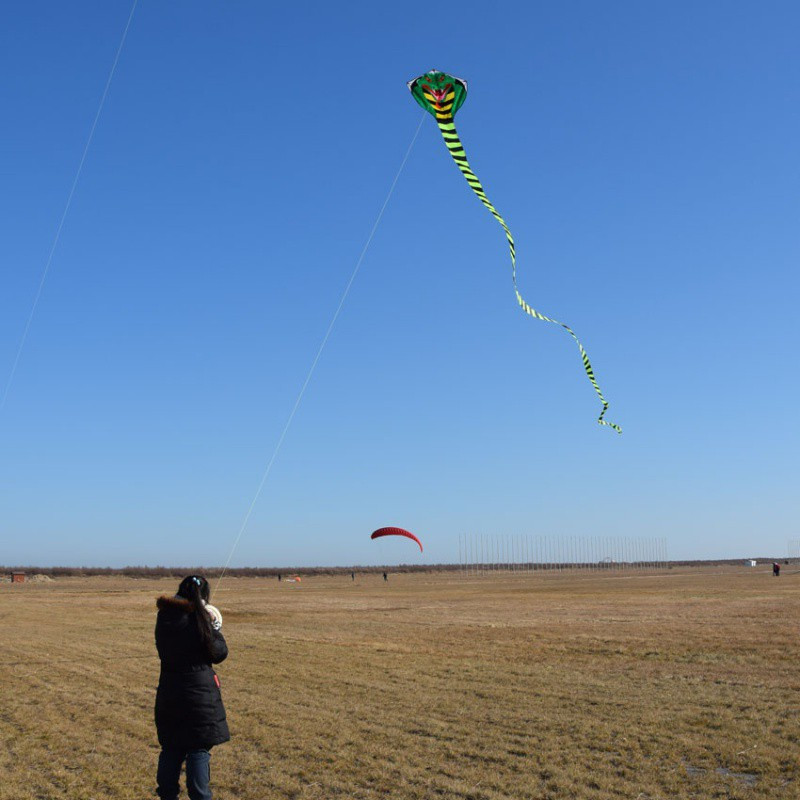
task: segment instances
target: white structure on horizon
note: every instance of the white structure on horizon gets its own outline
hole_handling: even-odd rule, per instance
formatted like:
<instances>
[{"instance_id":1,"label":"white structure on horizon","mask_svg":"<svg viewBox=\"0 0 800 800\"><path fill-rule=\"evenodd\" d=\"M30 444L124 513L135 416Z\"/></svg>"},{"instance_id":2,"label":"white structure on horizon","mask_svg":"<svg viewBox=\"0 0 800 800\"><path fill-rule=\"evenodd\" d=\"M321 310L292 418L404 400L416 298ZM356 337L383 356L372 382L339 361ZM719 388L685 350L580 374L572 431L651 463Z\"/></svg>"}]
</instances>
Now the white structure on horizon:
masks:
<instances>
[{"instance_id":1,"label":"white structure on horizon","mask_svg":"<svg viewBox=\"0 0 800 800\"><path fill-rule=\"evenodd\" d=\"M758 566L757 565L757 561L754 559L749 559L745 560L745 566L752 567Z\"/></svg>"}]
</instances>

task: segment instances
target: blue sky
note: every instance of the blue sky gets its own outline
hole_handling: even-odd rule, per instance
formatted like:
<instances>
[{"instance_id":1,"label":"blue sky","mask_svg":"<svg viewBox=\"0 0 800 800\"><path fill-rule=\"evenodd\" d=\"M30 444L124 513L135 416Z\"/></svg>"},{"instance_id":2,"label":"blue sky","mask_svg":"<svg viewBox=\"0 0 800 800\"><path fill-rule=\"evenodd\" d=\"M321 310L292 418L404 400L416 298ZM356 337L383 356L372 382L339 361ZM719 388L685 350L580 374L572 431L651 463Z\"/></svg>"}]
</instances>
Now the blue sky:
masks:
<instances>
[{"instance_id":1,"label":"blue sky","mask_svg":"<svg viewBox=\"0 0 800 800\"><path fill-rule=\"evenodd\" d=\"M434 66L469 80L469 96L456 121L472 166L515 235L521 291L534 307L571 325L583 340L622 436L594 423L600 408L567 333L522 315L514 300L504 233L468 189L429 117L421 132L234 556L234 566L455 561L459 533L667 537L673 559L785 554L788 539L799 538L796 334L800 112L800 8L794 3L471 3L438 8L360 3L155 2L139 1L0 420L0 563L96 565L224 563L337 304L422 115L404 83ZM0 384L6 382L132 3L31 2L6 9L0 36L4 115L0 204ZM369 542L369 532L387 524L413 529L427 544L424 558L398 543Z\"/></svg>"}]
</instances>

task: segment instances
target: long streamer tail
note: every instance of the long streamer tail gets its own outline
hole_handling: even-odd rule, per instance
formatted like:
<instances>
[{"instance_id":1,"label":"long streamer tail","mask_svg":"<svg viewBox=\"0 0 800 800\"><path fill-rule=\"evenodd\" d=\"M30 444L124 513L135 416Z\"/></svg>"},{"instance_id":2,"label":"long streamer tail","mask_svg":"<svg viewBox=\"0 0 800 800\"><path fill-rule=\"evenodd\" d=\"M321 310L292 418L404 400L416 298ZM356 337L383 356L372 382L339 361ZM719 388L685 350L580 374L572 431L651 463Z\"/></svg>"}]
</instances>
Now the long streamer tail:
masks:
<instances>
[{"instance_id":1,"label":"long streamer tail","mask_svg":"<svg viewBox=\"0 0 800 800\"><path fill-rule=\"evenodd\" d=\"M447 111L443 112L436 110L436 121L450 154L472 189L479 199L501 225L508 241L512 268L512 279L517 300L523 311L534 318L561 326L570 334L578 346L586 375L594 388L602 404L602 409L597 423L610 427L618 433L623 432L620 426L603 418L609 406L595 378L593 369L585 349L573 330L566 324L542 314L527 303L518 290L516 275L515 244L511 233L505 221L489 200L480 182L469 165L464 148L458 136L452 115Z\"/></svg>"}]
</instances>

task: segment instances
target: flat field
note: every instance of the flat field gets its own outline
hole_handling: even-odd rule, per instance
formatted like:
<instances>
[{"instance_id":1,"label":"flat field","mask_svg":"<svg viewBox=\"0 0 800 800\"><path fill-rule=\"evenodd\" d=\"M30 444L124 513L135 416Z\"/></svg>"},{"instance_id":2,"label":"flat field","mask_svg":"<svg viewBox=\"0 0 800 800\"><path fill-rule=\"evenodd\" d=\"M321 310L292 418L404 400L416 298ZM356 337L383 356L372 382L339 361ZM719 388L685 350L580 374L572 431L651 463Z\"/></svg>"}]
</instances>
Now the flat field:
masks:
<instances>
[{"instance_id":1,"label":"flat field","mask_svg":"<svg viewBox=\"0 0 800 800\"><path fill-rule=\"evenodd\" d=\"M473 800L739 798L800 798L798 691L800 687L800 573L773 578L764 568L667 569L660 572L495 574L468 578L452 573L392 574L388 583L373 575L304 578L300 585L271 580L226 578L212 601L222 610L231 656L218 669L233 739L212 752L212 780L217 800L328 800L332 798L418 800ZM159 666L153 643L156 596L175 591L177 580L65 578L47 584L0 585L0 609L4 691L0 711L0 799L5 800L139 800L153 796L157 747L152 711Z\"/></svg>"}]
</instances>

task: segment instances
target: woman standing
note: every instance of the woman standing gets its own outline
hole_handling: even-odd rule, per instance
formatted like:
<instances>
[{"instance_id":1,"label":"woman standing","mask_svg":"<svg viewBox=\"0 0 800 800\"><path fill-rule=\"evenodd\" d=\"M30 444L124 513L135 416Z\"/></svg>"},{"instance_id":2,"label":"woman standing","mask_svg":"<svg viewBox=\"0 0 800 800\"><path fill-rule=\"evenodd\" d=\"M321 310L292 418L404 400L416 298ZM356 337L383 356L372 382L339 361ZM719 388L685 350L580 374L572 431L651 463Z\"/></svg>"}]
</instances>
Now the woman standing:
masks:
<instances>
[{"instance_id":1,"label":"woman standing","mask_svg":"<svg viewBox=\"0 0 800 800\"><path fill-rule=\"evenodd\" d=\"M159 742L162 748L157 770L158 796L163 800L176 800L179 796L179 780L182 764L186 761L186 783L190 800L211 800L210 781L210 748L227 741L230 737L221 696L219 680L211 665L222 662L228 655L227 645L221 632L222 618L218 611L208 604L210 588L206 578L192 575L183 579L174 597L162 596L157 599L158 614L155 631L156 646L162 664L155 706L155 719Z\"/></svg>"}]
</instances>

